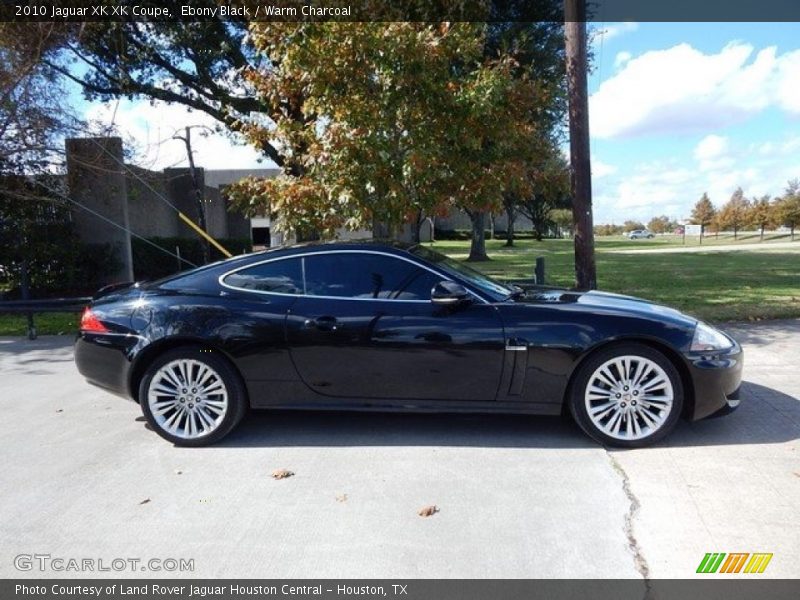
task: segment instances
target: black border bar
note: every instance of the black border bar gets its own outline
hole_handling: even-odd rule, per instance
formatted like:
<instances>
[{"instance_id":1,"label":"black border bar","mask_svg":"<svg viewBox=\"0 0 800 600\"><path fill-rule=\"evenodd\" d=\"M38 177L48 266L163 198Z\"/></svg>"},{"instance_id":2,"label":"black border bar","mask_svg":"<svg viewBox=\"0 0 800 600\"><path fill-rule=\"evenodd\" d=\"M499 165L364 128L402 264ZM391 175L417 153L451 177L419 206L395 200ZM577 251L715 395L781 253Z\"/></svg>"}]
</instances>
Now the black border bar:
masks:
<instances>
[{"instance_id":1,"label":"black border bar","mask_svg":"<svg viewBox=\"0 0 800 600\"><path fill-rule=\"evenodd\" d=\"M279 598L285 600L454 600L586 600L638 600L647 599L670 600L796 600L800 595L800 580L779 580L750 575L727 579L710 575L704 578L689 580L662 580L611 579L591 580L480 580L410 580L406 579L358 580L305 579L301 580L253 579L198 580L178 579L145 580L83 579L0 580L0 597L6 600L266 600ZM206 588L204 596L193 592L192 588Z\"/></svg>"},{"instance_id":2,"label":"black border bar","mask_svg":"<svg viewBox=\"0 0 800 600\"><path fill-rule=\"evenodd\" d=\"M0 21L104 22L135 21L154 22L220 20L248 20L289 22L314 21L370 22L407 21L430 22L447 21L527 22L563 20L563 0L157 0L2 0L0 7ZM588 0L588 22L800 22L800 0Z\"/></svg>"}]
</instances>

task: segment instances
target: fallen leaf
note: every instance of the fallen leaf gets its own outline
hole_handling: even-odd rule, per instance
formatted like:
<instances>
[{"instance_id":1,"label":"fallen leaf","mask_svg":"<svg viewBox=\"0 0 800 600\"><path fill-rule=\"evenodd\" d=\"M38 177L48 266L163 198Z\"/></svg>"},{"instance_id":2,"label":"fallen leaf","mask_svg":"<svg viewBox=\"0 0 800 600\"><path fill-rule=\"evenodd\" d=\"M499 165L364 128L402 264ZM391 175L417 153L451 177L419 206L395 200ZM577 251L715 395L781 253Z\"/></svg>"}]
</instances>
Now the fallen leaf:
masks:
<instances>
[{"instance_id":1,"label":"fallen leaf","mask_svg":"<svg viewBox=\"0 0 800 600\"><path fill-rule=\"evenodd\" d=\"M58 413L62 413L63 411L63 409L57 409L56 412Z\"/></svg>"},{"instance_id":2,"label":"fallen leaf","mask_svg":"<svg viewBox=\"0 0 800 600\"><path fill-rule=\"evenodd\" d=\"M139 503L139 505L143 505L151 502L150 498L147 498L145 499Z\"/></svg>"},{"instance_id":3,"label":"fallen leaf","mask_svg":"<svg viewBox=\"0 0 800 600\"><path fill-rule=\"evenodd\" d=\"M277 480L288 478L294 475L294 473L286 469L277 469L271 473L271 477Z\"/></svg>"},{"instance_id":4,"label":"fallen leaf","mask_svg":"<svg viewBox=\"0 0 800 600\"><path fill-rule=\"evenodd\" d=\"M342 503L346 502L348 499L348 495L346 494L339 494L335 496L336 501Z\"/></svg>"},{"instance_id":5,"label":"fallen leaf","mask_svg":"<svg viewBox=\"0 0 800 600\"><path fill-rule=\"evenodd\" d=\"M183 473L182 470L176 470L175 473L177 475L181 475Z\"/></svg>"},{"instance_id":6,"label":"fallen leaf","mask_svg":"<svg viewBox=\"0 0 800 600\"><path fill-rule=\"evenodd\" d=\"M799 478L800 478L800 472L793 472L793 476L794 475Z\"/></svg>"},{"instance_id":7,"label":"fallen leaf","mask_svg":"<svg viewBox=\"0 0 800 600\"><path fill-rule=\"evenodd\" d=\"M440 511L436 505L430 505L424 507L418 511L418 515L422 517L429 517Z\"/></svg>"}]
</instances>

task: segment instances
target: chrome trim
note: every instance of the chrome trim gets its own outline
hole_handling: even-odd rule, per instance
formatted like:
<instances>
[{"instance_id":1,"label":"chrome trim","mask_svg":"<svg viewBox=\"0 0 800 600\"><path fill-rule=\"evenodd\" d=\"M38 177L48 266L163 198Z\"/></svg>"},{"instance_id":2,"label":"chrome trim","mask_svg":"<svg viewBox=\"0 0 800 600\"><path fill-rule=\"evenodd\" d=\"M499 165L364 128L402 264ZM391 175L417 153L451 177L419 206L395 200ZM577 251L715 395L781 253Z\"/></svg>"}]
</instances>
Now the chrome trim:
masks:
<instances>
[{"instance_id":1,"label":"chrome trim","mask_svg":"<svg viewBox=\"0 0 800 600\"><path fill-rule=\"evenodd\" d=\"M309 256L331 254L372 254L386 256L407 262L443 278L442 281L454 281L450 278L425 265L405 257L387 252L368 250L331 250L329 251L307 252L278 257L246 264L221 274L218 278L218 283L223 287L237 291L273 296L280 296L296 298L311 298L337 300L393 302L420 303L431 304L431 300L416 300L385 298L355 298L349 297L299 294L291 294L242 288L226 284L223 280L230 275L242 270L268 263ZM484 304L491 304L468 288L466 288L468 293ZM303 281L305 293L305 269L304 260L301 260L301 268L303 272Z\"/></svg>"},{"instance_id":2,"label":"chrome trim","mask_svg":"<svg viewBox=\"0 0 800 600\"><path fill-rule=\"evenodd\" d=\"M505 347L506 352L507 351L527 351L528 349L527 345L511 345L507 343Z\"/></svg>"}]
</instances>

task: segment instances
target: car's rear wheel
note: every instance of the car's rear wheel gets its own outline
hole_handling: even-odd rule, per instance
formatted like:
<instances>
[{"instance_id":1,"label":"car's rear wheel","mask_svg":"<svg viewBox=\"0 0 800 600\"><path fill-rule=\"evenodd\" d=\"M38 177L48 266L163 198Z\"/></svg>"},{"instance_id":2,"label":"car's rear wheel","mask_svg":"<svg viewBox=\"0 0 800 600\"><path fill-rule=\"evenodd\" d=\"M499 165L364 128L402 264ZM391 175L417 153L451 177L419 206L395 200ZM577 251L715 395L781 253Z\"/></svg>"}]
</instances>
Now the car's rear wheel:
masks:
<instances>
[{"instance_id":1,"label":"car's rear wheel","mask_svg":"<svg viewBox=\"0 0 800 600\"><path fill-rule=\"evenodd\" d=\"M162 437L179 446L203 446L217 442L230 432L244 416L247 406L245 390L238 375L226 359L214 353L200 348L187 347L173 349L156 359L148 368L140 384L139 399L144 416L152 428Z\"/></svg>"},{"instance_id":2,"label":"car's rear wheel","mask_svg":"<svg viewBox=\"0 0 800 600\"><path fill-rule=\"evenodd\" d=\"M663 438L675 427L682 410L683 390L680 375L670 360L660 352L646 345L635 343L626 343L609 347L590 356L580 367L571 386L570 409L576 421L587 434L605 445L623 447L640 447L649 445Z\"/></svg>"}]
</instances>

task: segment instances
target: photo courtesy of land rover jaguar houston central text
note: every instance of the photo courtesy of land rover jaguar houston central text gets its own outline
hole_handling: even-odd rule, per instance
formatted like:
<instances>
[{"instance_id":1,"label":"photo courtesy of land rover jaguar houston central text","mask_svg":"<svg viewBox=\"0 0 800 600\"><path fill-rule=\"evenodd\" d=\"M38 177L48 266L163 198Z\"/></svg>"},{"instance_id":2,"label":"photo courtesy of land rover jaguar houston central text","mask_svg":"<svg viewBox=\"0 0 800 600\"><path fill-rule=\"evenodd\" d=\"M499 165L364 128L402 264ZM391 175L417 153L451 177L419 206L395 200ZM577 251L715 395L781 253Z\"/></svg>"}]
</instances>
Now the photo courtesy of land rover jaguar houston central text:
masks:
<instances>
[{"instance_id":1,"label":"photo courtesy of land rover jaguar houston central text","mask_svg":"<svg viewBox=\"0 0 800 600\"><path fill-rule=\"evenodd\" d=\"M249 408L381 410L520 413L552 415L568 410L586 433L604 445L630 447L649 445L667 435L681 416L694 420L738 406L743 353L736 341L714 328L676 310L628 296L499 283L424 246L362 242L300 245L236 257L149 283L121 284L101 289L83 315L74 353L78 369L92 383L137 401L151 427L162 437L180 446L199 446L216 442L231 432Z\"/></svg>"}]
</instances>

